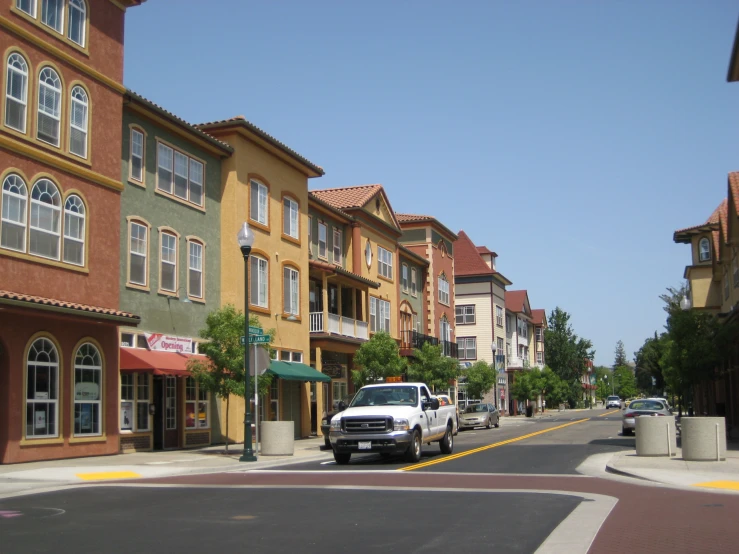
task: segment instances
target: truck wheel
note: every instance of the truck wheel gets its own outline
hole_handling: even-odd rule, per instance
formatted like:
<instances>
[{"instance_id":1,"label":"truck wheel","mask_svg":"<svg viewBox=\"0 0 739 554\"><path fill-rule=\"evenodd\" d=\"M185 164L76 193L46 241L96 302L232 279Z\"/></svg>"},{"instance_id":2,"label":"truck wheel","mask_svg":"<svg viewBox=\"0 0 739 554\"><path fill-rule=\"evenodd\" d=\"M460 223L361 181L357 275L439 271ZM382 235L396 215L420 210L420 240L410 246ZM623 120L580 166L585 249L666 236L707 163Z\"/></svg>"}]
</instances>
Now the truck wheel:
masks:
<instances>
[{"instance_id":1,"label":"truck wheel","mask_svg":"<svg viewBox=\"0 0 739 554\"><path fill-rule=\"evenodd\" d=\"M349 462L351 457L351 453L341 453L334 451L333 455L334 455L335 462L339 465L347 465Z\"/></svg>"},{"instance_id":2,"label":"truck wheel","mask_svg":"<svg viewBox=\"0 0 739 554\"><path fill-rule=\"evenodd\" d=\"M411 444L405 453L405 459L407 462L411 462L415 463L419 462L421 458L422 448L422 441L421 436L418 430L414 430Z\"/></svg>"},{"instance_id":3,"label":"truck wheel","mask_svg":"<svg viewBox=\"0 0 739 554\"><path fill-rule=\"evenodd\" d=\"M444 436L440 442L440 449L443 454L451 454L453 450L453 436L452 427L450 423L447 428Z\"/></svg>"}]
</instances>

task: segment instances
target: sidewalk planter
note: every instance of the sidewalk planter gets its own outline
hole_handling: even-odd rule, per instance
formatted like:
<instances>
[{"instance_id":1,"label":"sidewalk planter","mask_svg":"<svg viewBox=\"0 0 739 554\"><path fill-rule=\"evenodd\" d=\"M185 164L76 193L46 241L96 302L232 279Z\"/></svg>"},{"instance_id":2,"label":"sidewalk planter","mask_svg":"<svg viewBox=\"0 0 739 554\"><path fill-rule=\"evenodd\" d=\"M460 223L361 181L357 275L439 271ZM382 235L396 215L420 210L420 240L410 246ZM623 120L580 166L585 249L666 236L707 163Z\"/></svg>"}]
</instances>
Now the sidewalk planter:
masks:
<instances>
[{"instance_id":1,"label":"sidewalk planter","mask_svg":"<svg viewBox=\"0 0 739 554\"><path fill-rule=\"evenodd\" d=\"M265 421L260 423L260 444L261 442L260 454L266 456L282 456L287 455L292 456L294 453L294 438L295 430L293 421Z\"/></svg>"},{"instance_id":2,"label":"sidewalk planter","mask_svg":"<svg viewBox=\"0 0 739 554\"><path fill-rule=\"evenodd\" d=\"M636 418L636 452L637 456L675 456L677 448L676 435L676 426L674 417L658 417L642 416Z\"/></svg>"},{"instance_id":3,"label":"sidewalk planter","mask_svg":"<svg viewBox=\"0 0 739 554\"><path fill-rule=\"evenodd\" d=\"M683 459L687 461L721 461L726 459L726 446L725 417L683 417L681 421L681 435Z\"/></svg>"}]
</instances>

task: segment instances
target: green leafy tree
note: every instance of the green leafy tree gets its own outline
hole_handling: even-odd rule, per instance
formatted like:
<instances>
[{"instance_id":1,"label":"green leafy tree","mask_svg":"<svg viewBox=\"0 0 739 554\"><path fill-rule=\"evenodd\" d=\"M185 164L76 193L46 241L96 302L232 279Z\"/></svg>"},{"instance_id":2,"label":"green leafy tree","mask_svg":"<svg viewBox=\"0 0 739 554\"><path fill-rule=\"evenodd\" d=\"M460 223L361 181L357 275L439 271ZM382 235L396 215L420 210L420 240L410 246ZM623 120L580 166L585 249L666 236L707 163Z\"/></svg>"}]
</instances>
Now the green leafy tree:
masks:
<instances>
[{"instance_id":1,"label":"green leafy tree","mask_svg":"<svg viewBox=\"0 0 739 554\"><path fill-rule=\"evenodd\" d=\"M520 401L535 400L542 389L542 385L539 381L538 372L530 371L522 371L516 372L513 382L510 386L510 393L515 399Z\"/></svg>"},{"instance_id":2,"label":"green leafy tree","mask_svg":"<svg viewBox=\"0 0 739 554\"><path fill-rule=\"evenodd\" d=\"M544 333L545 349L548 364L557 375L567 383L572 383L570 396L580 396L574 392L576 387L574 385L586 369L586 359L591 359L595 356L591 341L577 336L569 323L570 315L557 306L550 314L548 326Z\"/></svg>"},{"instance_id":3,"label":"green leafy tree","mask_svg":"<svg viewBox=\"0 0 739 554\"><path fill-rule=\"evenodd\" d=\"M654 336L647 339L639 350L635 353L636 367L636 378L638 391L647 394L665 393L666 385L663 362L669 338L667 333L663 333L659 335L655 332Z\"/></svg>"},{"instance_id":4,"label":"green leafy tree","mask_svg":"<svg viewBox=\"0 0 739 554\"><path fill-rule=\"evenodd\" d=\"M468 398L475 398L482 399L484 395L492 389L495 383L496 377L496 373L492 366L483 361L478 361L470 367L463 371L463 374L466 378L466 390Z\"/></svg>"},{"instance_id":5,"label":"green leafy tree","mask_svg":"<svg viewBox=\"0 0 739 554\"><path fill-rule=\"evenodd\" d=\"M352 370L352 380L357 388L392 376L399 376L406 370L407 364L406 359L400 356L398 344L387 332L378 332L373 335L370 340L361 345L354 357L354 362L360 369Z\"/></svg>"},{"instance_id":6,"label":"green leafy tree","mask_svg":"<svg viewBox=\"0 0 739 554\"><path fill-rule=\"evenodd\" d=\"M630 367L626 366L621 366L614 369L613 374L616 390L619 395L622 399L633 398L637 393L635 376Z\"/></svg>"},{"instance_id":7,"label":"green leafy tree","mask_svg":"<svg viewBox=\"0 0 739 554\"><path fill-rule=\"evenodd\" d=\"M628 360L626 355L625 348L623 343L620 339L616 344L615 353L615 357L613 367L626 366L628 365Z\"/></svg>"},{"instance_id":8,"label":"green leafy tree","mask_svg":"<svg viewBox=\"0 0 739 554\"><path fill-rule=\"evenodd\" d=\"M227 305L208 314L205 328L200 330L199 336L207 341L199 345L199 352L207 357L207 361L193 358L188 361L188 369L201 386L213 394L226 399L226 451L228 451L229 417L230 395L245 397L245 371L244 362L245 346L241 345L240 338L244 333L245 314L231 305ZM272 377L269 373L258 377L259 394L264 394L269 387ZM250 319L250 325L259 326L258 318L254 317ZM274 337L274 330L269 330L267 334Z\"/></svg>"},{"instance_id":9,"label":"green leafy tree","mask_svg":"<svg viewBox=\"0 0 739 554\"><path fill-rule=\"evenodd\" d=\"M611 394L611 386L609 381L612 377L612 370L603 366L597 366L593 368L596 378L596 398L604 402L607 397Z\"/></svg>"},{"instance_id":10,"label":"green leafy tree","mask_svg":"<svg viewBox=\"0 0 739 554\"><path fill-rule=\"evenodd\" d=\"M440 345L433 345L427 342L420 348L415 350L415 358L410 364L407 371L408 379L412 381L422 382L428 385L434 390L447 388L451 382L459 376L459 366L458 361L454 358L444 356L442 346Z\"/></svg>"},{"instance_id":11,"label":"green leafy tree","mask_svg":"<svg viewBox=\"0 0 739 554\"><path fill-rule=\"evenodd\" d=\"M540 390L540 394L546 398L547 404L552 408L566 401L570 390L567 385L550 367L546 366L539 375L538 381Z\"/></svg>"}]
</instances>

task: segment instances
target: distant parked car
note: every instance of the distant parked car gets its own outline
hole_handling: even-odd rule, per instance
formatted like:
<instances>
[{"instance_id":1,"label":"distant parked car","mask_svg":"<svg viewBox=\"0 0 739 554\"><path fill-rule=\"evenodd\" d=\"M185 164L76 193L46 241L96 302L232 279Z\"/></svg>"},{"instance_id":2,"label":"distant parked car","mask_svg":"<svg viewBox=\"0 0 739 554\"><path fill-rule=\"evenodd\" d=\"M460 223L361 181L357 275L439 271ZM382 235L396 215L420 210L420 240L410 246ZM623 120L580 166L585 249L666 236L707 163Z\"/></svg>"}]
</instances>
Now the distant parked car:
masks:
<instances>
[{"instance_id":1,"label":"distant parked car","mask_svg":"<svg viewBox=\"0 0 739 554\"><path fill-rule=\"evenodd\" d=\"M674 417L666 403L660 400L644 399L633 401L627 406L623 414L622 429L623 436L629 436L635 431L636 425L636 418L641 417L663 416L668 417Z\"/></svg>"},{"instance_id":2,"label":"distant parked car","mask_svg":"<svg viewBox=\"0 0 739 554\"><path fill-rule=\"evenodd\" d=\"M489 403L480 403L468 405L464 412L460 415L459 422L459 429L462 430L466 428L485 427L489 430L493 425L497 428L500 422L500 415L495 406Z\"/></svg>"},{"instance_id":3,"label":"distant parked car","mask_svg":"<svg viewBox=\"0 0 739 554\"><path fill-rule=\"evenodd\" d=\"M613 408L620 409L621 407L621 400L619 396L608 396L606 402L606 409L610 409Z\"/></svg>"}]
</instances>

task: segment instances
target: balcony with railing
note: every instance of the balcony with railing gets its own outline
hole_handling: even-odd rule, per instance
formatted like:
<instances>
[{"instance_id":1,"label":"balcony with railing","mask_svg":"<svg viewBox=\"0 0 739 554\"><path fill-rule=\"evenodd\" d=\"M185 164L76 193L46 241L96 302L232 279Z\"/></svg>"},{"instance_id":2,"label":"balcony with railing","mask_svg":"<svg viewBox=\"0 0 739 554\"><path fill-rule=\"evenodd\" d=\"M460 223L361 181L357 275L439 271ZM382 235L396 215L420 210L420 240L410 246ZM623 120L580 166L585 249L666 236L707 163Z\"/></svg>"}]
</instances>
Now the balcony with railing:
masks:
<instances>
[{"instance_id":1,"label":"balcony with railing","mask_svg":"<svg viewBox=\"0 0 739 554\"><path fill-rule=\"evenodd\" d=\"M325 320L323 312L312 312L310 315L310 333L315 334L326 334L335 335L364 340L368 340L369 336L368 331L368 323L336 314L328 313Z\"/></svg>"},{"instance_id":2,"label":"balcony with railing","mask_svg":"<svg viewBox=\"0 0 739 554\"><path fill-rule=\"evenodd\" d=\"M510 369L530 369L530 364L528 358L518 357L508 357L508 363L507 367Z\"/></svg>"},{"instance_id":3,"label":"balcony with railing","mask_svg":"<svg viewBox=\"0 0 739 554\"><path fill-rule=\"evenodd\" d=\"M455 342L440 340L435 337L423 334L413 330L400 331L400 350L412 350L421 348L427 343L436 346L441 345L443 355L454 358L458 358L458 346Z\"/></svg>"}]
</instances>

